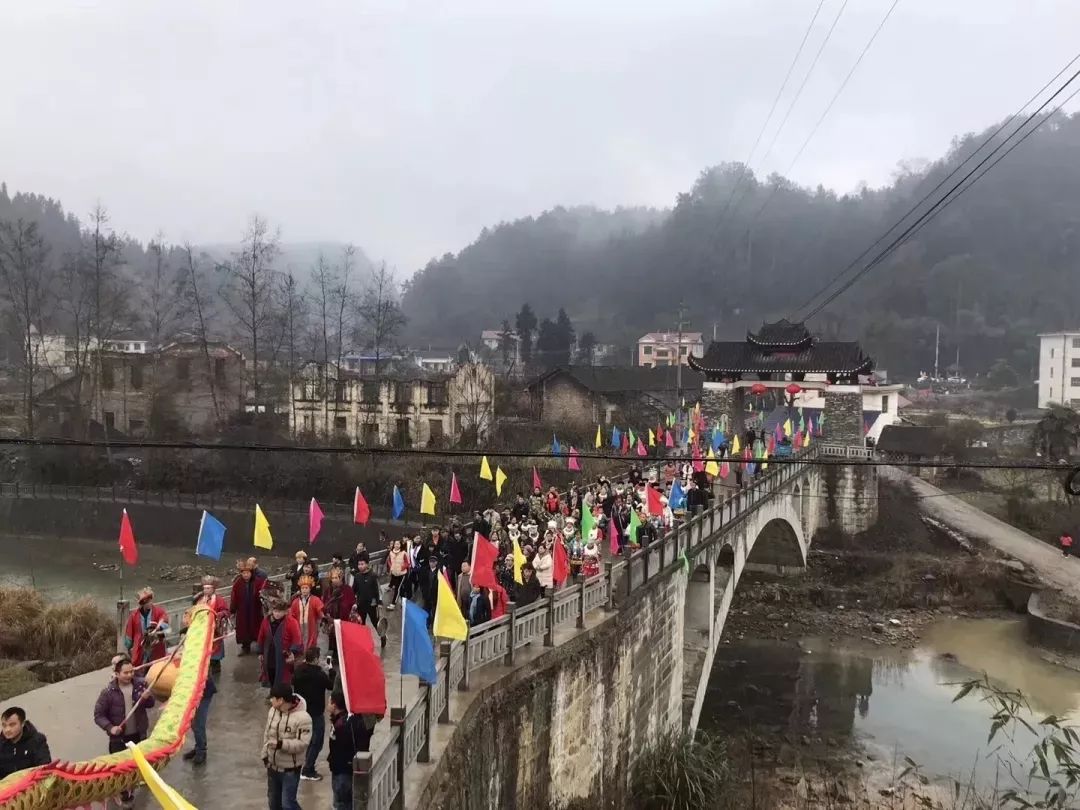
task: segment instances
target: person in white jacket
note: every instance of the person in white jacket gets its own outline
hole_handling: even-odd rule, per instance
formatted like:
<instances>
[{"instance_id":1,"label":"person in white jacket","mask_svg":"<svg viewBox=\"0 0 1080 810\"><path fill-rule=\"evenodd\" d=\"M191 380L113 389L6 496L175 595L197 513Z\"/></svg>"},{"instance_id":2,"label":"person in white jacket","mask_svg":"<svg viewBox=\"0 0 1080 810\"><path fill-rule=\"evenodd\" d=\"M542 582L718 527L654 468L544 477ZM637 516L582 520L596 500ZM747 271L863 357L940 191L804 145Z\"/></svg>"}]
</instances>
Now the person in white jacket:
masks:
<instances>
[{"instance_id":1,"label":"person in white jacket","mask_svg":"<svg viewBox=\"0 0 1080 810\"><path fill-rule=\"evenodd\" d=\"M538 551L532 563L536 573L537 580L542 590L543 595L547 595L548 590L553 587L553 570L554 564L549 545L542 541L539 546Z\"/></svg>"}]
</instances>

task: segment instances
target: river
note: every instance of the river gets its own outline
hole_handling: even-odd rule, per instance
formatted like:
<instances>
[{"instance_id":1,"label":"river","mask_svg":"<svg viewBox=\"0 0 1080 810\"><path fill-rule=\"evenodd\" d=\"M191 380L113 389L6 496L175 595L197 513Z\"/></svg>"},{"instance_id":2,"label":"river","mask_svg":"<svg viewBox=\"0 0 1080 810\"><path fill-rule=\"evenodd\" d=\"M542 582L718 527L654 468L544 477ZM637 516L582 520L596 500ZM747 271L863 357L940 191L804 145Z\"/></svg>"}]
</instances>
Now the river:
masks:
<instances>
[{"instance_id":1,"label":"river","mask_svg":"<svg viewBox=\"0 0 1080 810\"><path fill-rule=\"evenodd\" d=\"M796 642L743 642L722 645L717 652L699 728L738 738L750 724L757 731L781 732L790 740L820 739L831 745L856 747L879 766L872 769L884 785L905 767L904 756L916 761L925 775L938 782L956 777L966 782L971 773L983 790L1004 779L997 758L1013 756L1025 761L1036 738L1021 729L1012 741L1000 734L988 747L991 708L973 695L954 703L959 682L986 675L998 686L1022 691L1038 719L1049 714L1080 721L1080 673L1043 661L1025 641L1023 620L944 618L924 629L919 647L907 650L861 643L839 645L823 639L805 638Z\"/></svg>"}]
</instances>

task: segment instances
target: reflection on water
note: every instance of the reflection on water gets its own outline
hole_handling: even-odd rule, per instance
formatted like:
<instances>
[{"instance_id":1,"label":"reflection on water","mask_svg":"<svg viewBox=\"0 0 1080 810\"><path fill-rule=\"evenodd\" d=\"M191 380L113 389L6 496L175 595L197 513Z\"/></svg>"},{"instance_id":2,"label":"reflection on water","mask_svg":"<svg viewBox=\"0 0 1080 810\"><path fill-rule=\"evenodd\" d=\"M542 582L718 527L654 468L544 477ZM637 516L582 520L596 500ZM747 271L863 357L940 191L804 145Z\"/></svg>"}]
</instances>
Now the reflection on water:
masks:
<instances>
[{"instance_id":1,"label":"reflection on water","mask_svg":"<svg viewBox=\"0 0 1080 810\"><path fill-rule=\"evenodd\" d=\"M869 645L834 647L826 640L807 638L796 644L757 642L720 645L701 718L701 728L736 734L745 730L749 719L757 729L783 732L796 741L801 735L839 739L853 737L886 760L908 756L920 763L927 774L951 776L970 773L978 756L977 777L985 784L994 780L994 756L987 746L990 708L973 697L952 703L958 687L948 685L985 674L1000 685L1023 692L1039 718L1049 713L1079 721L1080 673L1043 662L1024 641L1022 620L953 620L941 620L926 630L921 644L915 651ZM1027 757L1035 738L1021 731L1014 741L996 737L993 746L1001 756Z\"/></svg>"}]
</instances>

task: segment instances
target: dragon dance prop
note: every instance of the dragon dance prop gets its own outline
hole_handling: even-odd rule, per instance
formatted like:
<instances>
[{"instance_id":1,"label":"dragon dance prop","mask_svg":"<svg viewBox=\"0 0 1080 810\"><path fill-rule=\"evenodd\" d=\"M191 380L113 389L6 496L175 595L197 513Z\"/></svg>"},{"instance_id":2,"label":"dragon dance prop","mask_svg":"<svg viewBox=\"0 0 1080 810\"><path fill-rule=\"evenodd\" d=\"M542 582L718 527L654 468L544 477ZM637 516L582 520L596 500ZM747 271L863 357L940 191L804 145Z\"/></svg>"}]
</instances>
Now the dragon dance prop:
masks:
<instances>
[{"instance_id":1,"label":"dragon dance prop","mask_svg":"<svg viewBox=\"0 0 1080 810\"><path fill-rule=\"evenodd\" d=\"M83 762L57 762L15 773L0 782L0 808L7 810L66 810L85 807L112 799L124 791L134 789L144 783L135 757L129 749L115 754L108 754ZM149 737L137 746L142 757L156 770L163 768L182 746L204 689L215 631L215 616L207 606L197 606L191 610L183 654L161 669L175 675L167 703ZM166 676L153 688L156 694L163 694L168 683ZM150 681L154 680L152 667Z\"/></svg>"}]
</instances>

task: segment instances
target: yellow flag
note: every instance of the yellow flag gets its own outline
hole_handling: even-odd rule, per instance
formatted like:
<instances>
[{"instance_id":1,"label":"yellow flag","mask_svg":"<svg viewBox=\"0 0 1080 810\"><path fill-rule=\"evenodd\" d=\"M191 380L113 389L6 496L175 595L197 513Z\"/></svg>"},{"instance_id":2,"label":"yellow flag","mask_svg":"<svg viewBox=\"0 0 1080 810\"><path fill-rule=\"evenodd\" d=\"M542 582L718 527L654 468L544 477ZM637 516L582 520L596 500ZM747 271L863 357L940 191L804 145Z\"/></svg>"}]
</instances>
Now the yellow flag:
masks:
<instances>
[{"instance_id":1,"label":"yellow flag","mask_svg":"<svg viewBox=\"0 0 1080 810\"><path fill-rule=\"evenodd\" d=\"M129 742L126 747L131 751L133 758L144 781L158 803L165 810L198 810L177 793L172 787L167 784L148 762L143 754L135 744Z\"/></svg>"},{"instance_id":2,"label":"yellow flag","mask_svg":"<svg viewBox=\"0 0 1080 810\"><path fill-rule=\"evenodd\" d=\"M522 568L526 564L527 560L518 542L515 538L513 541L513 573L514 581L518 584L523 584Z\"/></svg>"},{"instance_id":3,"label":"yellow flag","mask_svg":"<svg viewBox=\"0 0 1080 810\"><path fill-rule=\"evenodd\" d=\"M688 428L688 442L693 443L695 439L695 432L693 428Z\"/></svg>"},{"instance_id":4,"label":"yellow flag","mask_svg":"<svg viewBox=\"0 0 1080 810\"><path fill-rule=\"evenodd\" d=\"M649 446L651 447L656 445L656 439L654 431L650 428L648 432L648 438Z\"/></svg>"},{"instance_id":5,"label":"yellow flag","mask_svg":"<svg viewBox=\"0 0 1080 810\"><path fill-rule=\"evenodd\" d=\"M719 473L719 466L716 460L716 457L712 448L710 447L707 456L707 461L705 467L705 471L709 476L716 477Z\"/></svg>"},{"instance_id":6,"label":"yellow flag","mask_svg":"<svg viewBox=\"0 0 1080 810\"><path fill-rule=\"evenodd\" d=\"M483 456L482 458L479 476L482 480L492 480L492 474L490 466L486 456Z\"/></svg>"},{"instance_id":7,"label":"yellow flag","mask_svg":"<svg viewBox=\"0 0 1080 810\"><path fill-rule=\"evenodd\" d=\"M255 510L254 541L254 546L264 549L270 550L273 546L273 540L270 529L270 525L260 506L256 503Z\"/></svg>"},{"instance_id":8,"label":"yellow flag","mask_svg":"<svg viewBox=\"0 0 1080 810\"><path fill-rule=\"evenodd\" d=\"M784 421L783 427L784 435L789 436L789 437L793 435L792 428L793 427L790 418Z\"/></svg>"},{"instance_id":9,"label":"yellow flag","mask_svg":"<svg viewBox=\"0 0 1080 810\"><path fill-rule=\"evenodd\" d=\"M741 449L739 438L737 434L734 437L731 448L731 455L734 456L740 453Z\"/></svg>"},{"instance_id":10,"label":"yellow flag","mask_svg":"<svg viewBox=\"0 0 1080 810\"><path fill-rule=\"evenodd\" d=\"M507 477L500 467L497 467L495 477L496 496L501 496L501 491L507 479Z\"/></svg>"},{"instance_id":11,"label":"yellow flag","mask_svg":"<svg viewBox=\"0 0 1080 810\"><path fill-rule=\"evenodd\" d=\"M811 441L811 435L809 430L803 435L803 446L804 448L809 446Z\"/></svg>"},{"instance_id":12,"label":"yellow flag","mask_svg":"<svg viewBox=\"0 0 1080 810\"><path fill-rule=\"evenodd\" d=\"M420 514L428 514L434 516L436 513L436 498L434 493L428 485L424 483L422 489L422 493L420 509Z\"/></svg>"},{"instance_id":13,"label":"yellow flag","mask_svg":"<svg viewBox=\"0 0 1080 810\"><path fill-rule=\"evenodd\" d=\"M594 444L595 448L600 448L602 444L601 429L599 424L598 424L596 433L595 442Z\"/></svg>"},{"instance_id":14,"label":"yellow flag","mask_svg":"<svg viewBox=\"0 0 1080 810\"><path fill-rule=\"evenodd\" d=\"M433 635L443 638L462 640L466 639L468 632L468 627L453 591L444 573L439 573L438 578L438 593L433 628Z\"/></svg>"}]
</instances>

